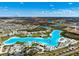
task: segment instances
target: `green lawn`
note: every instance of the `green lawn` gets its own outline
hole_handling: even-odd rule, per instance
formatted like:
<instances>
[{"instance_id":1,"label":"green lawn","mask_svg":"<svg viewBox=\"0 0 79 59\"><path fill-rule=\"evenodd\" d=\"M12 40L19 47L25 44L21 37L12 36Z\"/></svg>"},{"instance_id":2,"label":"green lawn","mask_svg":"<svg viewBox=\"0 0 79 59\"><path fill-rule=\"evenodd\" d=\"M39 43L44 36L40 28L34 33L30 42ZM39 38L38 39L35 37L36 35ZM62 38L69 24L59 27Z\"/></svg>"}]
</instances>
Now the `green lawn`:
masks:
<instances>
[{"instance_id":1,"label":"green lawn","mask_svg":"<svg viewBox=\"0 0 79 59\"><path fill-rule=\"evenodd\" d=\"M38 33L35 33L31 35L34 37L38 37L42 34Z\"/></svg>"}]
</instances>

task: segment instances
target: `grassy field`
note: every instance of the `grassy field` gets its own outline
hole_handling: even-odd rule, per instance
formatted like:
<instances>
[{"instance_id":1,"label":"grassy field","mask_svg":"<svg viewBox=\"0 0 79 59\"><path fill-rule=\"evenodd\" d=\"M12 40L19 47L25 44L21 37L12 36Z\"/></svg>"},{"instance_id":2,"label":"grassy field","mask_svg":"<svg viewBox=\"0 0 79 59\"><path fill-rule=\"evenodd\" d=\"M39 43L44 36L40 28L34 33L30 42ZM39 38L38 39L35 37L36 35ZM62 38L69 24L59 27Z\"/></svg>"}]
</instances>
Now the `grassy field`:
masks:
<instances>
[{"instance_id":1,"label":"grassy field","mask_svg":"<svg viewBox=\"0 0 79 59\"><path fill-rule=\"evenodd\" d=\"M3 37L5 38L0 38L1 43L2 42L10 38L11 37Z\"/></svg>"},{"instance_id":2,"label":"grassy field","mask_svg":"<svg viewBox=\"0 0 79 59\"><path fill-rule=\"evenodd\" d=\"M31 35L34 37L38 37L42 34L38 33L35 33Z\"/></svg>"}]
</instances>

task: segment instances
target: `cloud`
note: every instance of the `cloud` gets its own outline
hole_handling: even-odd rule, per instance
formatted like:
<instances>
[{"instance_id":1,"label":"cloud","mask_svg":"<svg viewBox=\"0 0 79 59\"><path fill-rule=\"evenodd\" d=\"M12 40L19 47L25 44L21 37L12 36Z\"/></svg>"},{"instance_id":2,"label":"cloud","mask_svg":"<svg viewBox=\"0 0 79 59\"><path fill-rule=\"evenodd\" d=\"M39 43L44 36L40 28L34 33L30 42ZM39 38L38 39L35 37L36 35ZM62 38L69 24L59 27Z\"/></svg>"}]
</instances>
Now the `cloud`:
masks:
<instances>
[{"instance_id":1,"label":"cloud","mask_svg":"<svg viewBox=\"0 0 79 59\"><path fill-rule=\"evenodd\" d=\"M3 11L0 11L1 14L0 13L0 17L1 15L6 16L8 15L8 16L12 15L10 16L23 16L32 17L30 16L35 17L79 17L79 6L78 8L66 9L57 9L43 10L23 10L25 11L21 10L20 11L16 10L18 11L14 10L8 10L7 12L2 10Z\"/></svg>"},{"instance_id":2,"label":"cloud","mask_svg":"<svg viewBox=\"0 0 79 59\"><path fill-rule=\"evenodd\" d=\"M41 15L42 16L55 17L79 17L79 9L61 9L57 10L47 11L43 11L43 13L38 13L40 14L39 17Z\"/></svg>"}]
</instances>

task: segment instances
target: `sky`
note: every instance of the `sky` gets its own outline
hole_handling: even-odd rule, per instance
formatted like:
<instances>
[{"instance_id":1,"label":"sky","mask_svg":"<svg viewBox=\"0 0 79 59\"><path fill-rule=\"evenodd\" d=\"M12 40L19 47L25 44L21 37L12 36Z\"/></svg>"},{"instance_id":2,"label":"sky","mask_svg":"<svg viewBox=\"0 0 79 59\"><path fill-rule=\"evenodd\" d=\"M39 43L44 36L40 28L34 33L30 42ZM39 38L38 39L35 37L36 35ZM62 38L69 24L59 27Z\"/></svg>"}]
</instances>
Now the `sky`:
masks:
<instances>
[{"instance_id":1,"label":"sky","mask_svg":"<svg viewBox=\"0 0 79 59\"><path fill-rule=\"evenodd\" d=\"M79 17L79 2L0 2L0 17Z\"/></svg>"}]
</instances>

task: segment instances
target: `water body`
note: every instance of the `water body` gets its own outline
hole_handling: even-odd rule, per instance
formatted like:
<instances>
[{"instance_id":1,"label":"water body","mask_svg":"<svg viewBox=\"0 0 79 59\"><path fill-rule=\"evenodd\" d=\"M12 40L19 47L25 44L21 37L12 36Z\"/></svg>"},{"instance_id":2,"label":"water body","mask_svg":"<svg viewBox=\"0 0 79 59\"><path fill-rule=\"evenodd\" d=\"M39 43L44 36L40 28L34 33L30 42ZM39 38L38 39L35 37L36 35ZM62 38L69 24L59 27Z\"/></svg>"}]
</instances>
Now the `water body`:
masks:
<instances>
[{"instance_id":1,"label":"water body","mask_svg":"<svg viewBox=\"0 0 79 59\"><path fill-rule=\"evenodd\" d=\"M15 42L28 42L33 43L31 42L36 42L47 45L52 46L58 46L58 42L61 37L60 33L63 31L60 30L53 30L51 33L51 37L46 38L36 37L24 37L26 38L14 37L10 38L2 43L5 45L12 45L17 43Z\"/></svg>"},{"instance_id":2,"label":"water body","mask_svg":"<svg viewBox=\"0 0 79 59\"><path fill-rule=\"evenodd\" d=\"M54 21L50 19L49 20L48 18L48 23L50 23Z\"/></svg>"}]
</instances>

